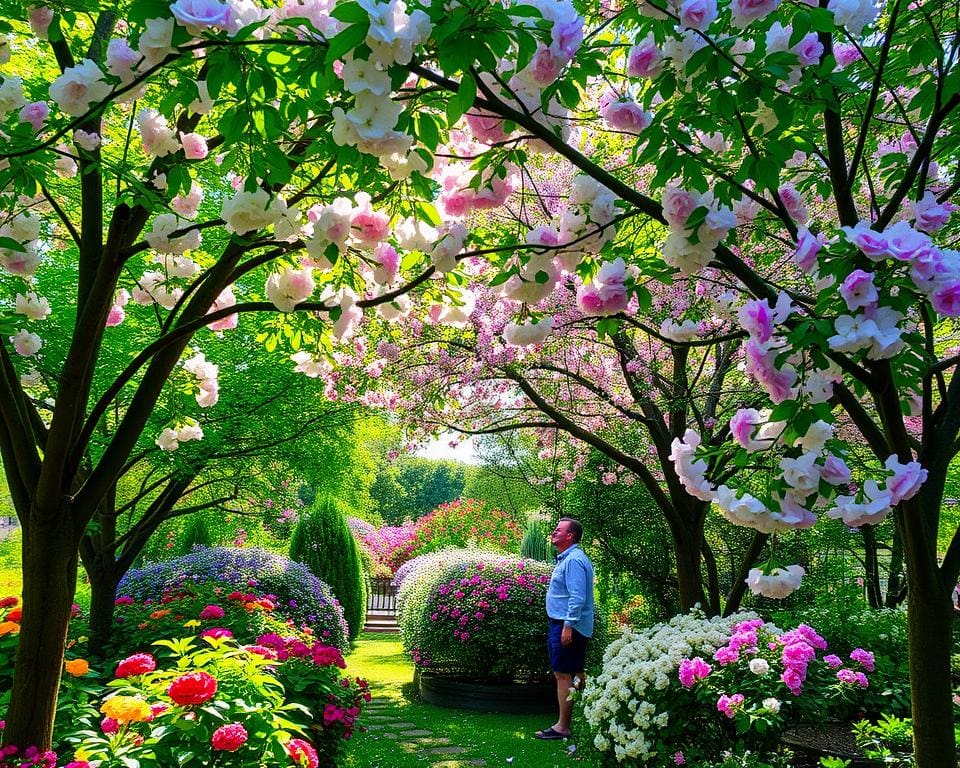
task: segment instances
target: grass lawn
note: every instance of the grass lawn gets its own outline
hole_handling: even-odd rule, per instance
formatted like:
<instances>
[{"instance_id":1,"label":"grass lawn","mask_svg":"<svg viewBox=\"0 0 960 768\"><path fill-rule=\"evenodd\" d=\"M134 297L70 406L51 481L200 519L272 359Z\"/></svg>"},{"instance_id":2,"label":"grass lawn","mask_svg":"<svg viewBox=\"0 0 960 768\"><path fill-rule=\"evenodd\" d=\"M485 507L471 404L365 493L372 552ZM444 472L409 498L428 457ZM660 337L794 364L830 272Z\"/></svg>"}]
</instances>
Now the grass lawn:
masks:
<instances>
[{"instance_id":1,"label":"grass lawn","mask_svg":"<svg viewBox=\"0 0 960 768\"><path fill-rule=\"evenodd\" d=\"M415 750L405 751L399 740L384 737L379 729L355 734L346 765L350 768L418 768L440 762L452 766L454 761L465 768L474 760L483 760L487 766L505 766L539 768L555 768L572 765L591 766L596 764L589 756L568 754L569 742L540 741L533 738L534 732L553 723L556 716L540 715L489 714L436 707L419 701L413 688L413 667L403 653L399 635L363 633L347 660L347 674L368 679L375 701L386 707L381 714L401 718L401 722L414 723L417 729L431 730L433 737L447 737L452 745L466 748L465 752L447 755L418 755ZM361 722L366 725L376 724L365 714Z\"/></svg>"}]
</instances>

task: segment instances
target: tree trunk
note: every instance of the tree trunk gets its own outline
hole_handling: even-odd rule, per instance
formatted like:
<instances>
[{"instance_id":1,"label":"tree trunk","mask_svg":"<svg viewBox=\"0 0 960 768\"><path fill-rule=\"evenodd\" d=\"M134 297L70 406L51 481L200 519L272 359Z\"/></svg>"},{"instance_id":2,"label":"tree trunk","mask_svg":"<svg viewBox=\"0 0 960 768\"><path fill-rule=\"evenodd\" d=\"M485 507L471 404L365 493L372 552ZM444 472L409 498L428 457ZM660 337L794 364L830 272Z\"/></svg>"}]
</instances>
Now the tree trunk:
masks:
<instances>
[{"instance_id":1,"label":"tree trunk","mask_svg":"<svg viewBox=\"0 0 960 768\"><path fill-rule=\"evenodd\" d=\"M903 588L902 578L903 572L903 549L899 529L895 527L892 538L891 547L891 559L887 590L884 605L888 608L896 608L902 603L906 596L906 592Z\"/></svg>"},{"instance_id":2,"label":"tree trunk","mask_svg":"<svg viewBox=\"0 0 960 768\"><path fill-rule=\"evenodd\" d=\"M957 765L953 715L950 659L951 655L953 610L949 592L943 591L939 593L911 589L908 601L909 659L914 735L914 751L917 768L943 768Z\"/></svg>"},{"instance_id":3,"label":"tree trunk","mask_svg":"<svg viewBox=\"0 0 960 768\"><path fill-rule=\"evenodd\" d=\"M53 523L43 524L32 518L23 528L22 554L23 588L23 609L13 685L4 738L5 742L23 748L34 745L43 750L51 745L67 632L76 585L78 564L77 539L74 533L69 510L63 509L48 517Z\"/></svg>"},{"instance_id":4,"label":"tree trunk","mask_svg":"<svg viewBox=\"0 0 960 768\"><path fill-rule=\"evenodd\" d=\"M882 608L882 596L880 584L880 572L878 552L875 529L872 525L866 525L861 528L862 537L864 546L866 589L869 606L874 609Z\"/></svg>"},{"instance_id":5,"label":"tree trunk","mask_svg":"<svg viewBox=\"0 0 960 768\"><path fill-rule=\"evenodd\" d=\"M91 655L99 658L103 657L112 635L117 585L120 577L111 564L98 561L86 569L91 589L91 601L89 621L89 640L87 646Z\"/></svg>"},{"instance_id":6,"label":"tree trunk","mask_svg":"<svg viewBox=\"0 0 960 768\"><path fill-rule=\"evenodd\" d=\"M705 612L710 613L710 606L706 601L700 564L701 559L702 521L700 526L691 526L683 530L671 530L676 567L681 612L687 613L698 604Z\"/></svg>"}]
</instances>

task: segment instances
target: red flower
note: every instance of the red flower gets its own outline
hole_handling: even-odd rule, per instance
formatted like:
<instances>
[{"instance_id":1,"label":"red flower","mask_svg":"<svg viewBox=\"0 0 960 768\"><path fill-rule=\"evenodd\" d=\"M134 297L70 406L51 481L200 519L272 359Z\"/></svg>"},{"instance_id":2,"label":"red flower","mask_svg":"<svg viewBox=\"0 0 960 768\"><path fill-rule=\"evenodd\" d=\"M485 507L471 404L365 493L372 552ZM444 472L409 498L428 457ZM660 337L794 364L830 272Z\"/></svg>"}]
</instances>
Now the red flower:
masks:
<instances>
[{"instance_id":1,"label":"red flower","mask_svg":"<svg viewBox=\"0 0 960 768\"><path fill-rule=\"evenodd\" d=\"M217 693L217 680L205 672L190 672L176 678L167 689L167 693L176 705L187 706L200 704L210 699Z\"/></svg>"},{"instance_id":2,"label":"red flower","mask_svg":"<svg viewBox=\"0 0 960 768\"><path fill-rule=\"evenodd\" d=\"M222 726L213 733L211 740L212 749L219 751L235 752L247 741L248 737L246 729L240 723L234 723Z\"/></svg>"},{"instance_id":3,"label":"red flower","mask_svg":"<svg viewBox=\"0 0 960 768\"><path fill-rule=\"evenodd\" d=\"M6 617L7 621L18 623L21 619L22 615L22 609L18 608L15 608L9 612Z\"/></svg>"},{"instance_id":4,"label":"red flower","mask_svg":"<svg viewBox=\"0 0 960 768\"><path fill-rule=\"evenodd\" d=\"M319 762L318 756L316 750L310 743L300 739L290 739L287 745L287 750L289 755L296 765L305 768L318 768Z\"/></svg>"},{"instance_id":5,"label":"red flower","mask_svg":"<svg viewBox=\"0 0 960 768\"><path fill-rule=\"evenodd\" d=\"M119 662L115 672L115 678L125 678L140 675L154 671L156 668L156 661L152 655L145 653L136 653Z\"/></svg>"},{"instance_id":6,"label":"red flower","mask_svg":"<svg viewBox=\"0 0 960 768\"><path fill-rule=\"evenodd\" d=\"M5 608L18 605L19 599L15 596L9 596L4 598L0 599L0 608Z\"/></svg>"},{"instance_id":7,"label":"red flower","mask_svg":"<svg viewBox=\"0 0 960 768\"><path fill-rule=\"evenodd\" d=\"M207 605L199 614L198 618L201 620L224 618L225 612L223 608L217 605Z\"/></svg>"}]
</instances>

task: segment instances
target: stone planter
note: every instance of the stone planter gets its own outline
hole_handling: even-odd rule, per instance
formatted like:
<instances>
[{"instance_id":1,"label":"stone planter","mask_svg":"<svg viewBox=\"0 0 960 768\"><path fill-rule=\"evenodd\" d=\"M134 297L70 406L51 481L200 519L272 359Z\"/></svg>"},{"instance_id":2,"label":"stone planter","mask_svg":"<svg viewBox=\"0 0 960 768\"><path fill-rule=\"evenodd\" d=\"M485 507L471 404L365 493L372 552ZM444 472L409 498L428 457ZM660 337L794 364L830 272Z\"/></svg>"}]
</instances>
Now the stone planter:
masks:
<instances>
[{"instance_id":1,"label":"stone planter","mask_svg":"<svg viewBox=\"0 0 960 768\"><path fill-rule=\"evenodd\" d=\"M473 682L416 670L414 677L414 683L422 700L438 706L489 712L520 714L534 714L555 712L557 707L556 686L552 680L538 683L508 683L498 684Z\"/></svg>"}]
</instances>

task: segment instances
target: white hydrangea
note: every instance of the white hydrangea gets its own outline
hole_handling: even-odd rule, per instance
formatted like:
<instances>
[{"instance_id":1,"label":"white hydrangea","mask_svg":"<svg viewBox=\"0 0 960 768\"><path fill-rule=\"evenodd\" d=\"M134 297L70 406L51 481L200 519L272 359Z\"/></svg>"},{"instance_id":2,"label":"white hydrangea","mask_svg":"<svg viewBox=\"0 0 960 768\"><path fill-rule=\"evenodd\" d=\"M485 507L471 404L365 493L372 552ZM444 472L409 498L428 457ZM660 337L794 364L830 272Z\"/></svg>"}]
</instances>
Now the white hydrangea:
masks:
<instances>
[{"instance_id":1,"label":"white hydrangea","mask_svg":"<svg viewBox=\"0 0 960 768\"><path fill-rule=\"evenodd\" d=\"M678 672L682 659L694 656L708 657L728 642L735 624L756 617L756 613L741 613L730 617L706 619L700 614L693 613L674 617L670 621L635 632L629 630L608 646L604 654L602 671L599 675L588 679L583 695L585 719L594 733L594 746L601 751L612 751L617 761L648 761L655 757L659 733L670 721L671 702L681 693Z\"/></svg>"}]
</instances>

